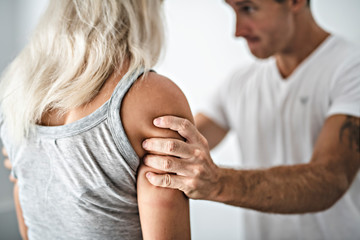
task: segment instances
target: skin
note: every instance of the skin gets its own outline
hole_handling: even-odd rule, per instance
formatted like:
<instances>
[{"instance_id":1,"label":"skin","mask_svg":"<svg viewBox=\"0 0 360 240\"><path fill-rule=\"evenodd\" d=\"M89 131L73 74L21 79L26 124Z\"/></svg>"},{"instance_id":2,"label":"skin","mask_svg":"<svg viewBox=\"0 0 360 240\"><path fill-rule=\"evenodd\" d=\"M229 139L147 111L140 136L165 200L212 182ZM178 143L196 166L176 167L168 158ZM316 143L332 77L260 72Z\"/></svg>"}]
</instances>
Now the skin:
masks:
<instances>
[{"instance_id":1,"label":"skin","mask_svg":"<svg viewBox=\"0 0 360 240\"><path fill-rule=\"evenodd\" d=\"M333 115L325 121L314 148L312 156L308 163L289 166L280 166L267 169L239 170L218 167L213 163L209 150L216 146L225 136L229 129L224 129L202 114L198 114L195 118L196 126L184 119L172 116L164 116L154 120L154 125L176 131L185 138L185 142L169 139L150 138L142 143L145 150L161 153L161 155L151 154L147 155L144 160L145 164L154 168L173 173L178 175L160 174L150 172L146 174L148 181L157 186L182 190L189 198L210 200L265 212L280 213L303 213L320 211L330 208L349 188L360 167L360 142L359 138L360 126L360 118L343 115ZM279 71L286 80L301 62L323 42L329 34L320 28L314 20L305 0L287 0L280 4L272 0L228 0L227 3L234 9L236 16L236 36L245 38L252 53L259 58L275 57Z\"/></svg>"},{"instance_id":2,"label":"skin","mask_svg":"<svg viewBox=\"0 0 360 240\"><path fill-rule=\"evenodd\" d=\"M179 88L172 82L168 79L155 73L149 73L145 79L136 82L124 98L121 113L124 128L133 147L136 152L141 159L148 153L142 147L142 143L144 139L155 136L163 138L171 137L183 142L183 138L179 134L169 130L156 128L152 123L152 119L165 113L188 119L189 122L194 122L189 106L185 97ZM140 215L141 225L144 239L177 239L182 240L190 239L190 228L189 205L188 199L181 191L177 190L161 188L152 185L146 180L145 173L154 170L142 164L138 171L137 184L138 204ZM161 171L157 173L165 173Z\"/></svg>"},{"instance_id":3,"label":"skin","mask_svg":"<svg viewBox=\"0 0 360 240\"><path fill-rule=\"evenodd\" d=\"M19 195L19 190L17 182L15 182L14 187L13 193L17 219L18 219L18 226L20 234L23 240L28 240L28 238L27 233L28 229L25 223L23 216L22 209L20 204Z\"/></svg>"},{"instance_id":4,"label":"skin","mask_svg":"<svg viewBox=\"0 0 360 240\"><path fill-rule=\"evenodd\" d=\"M170 80L165 77L155 73L147 73L144 77L135 82L133 86L125 96L123 100L120 113L123 125L129 140L140 159L147 153L142 147L142 143L144 139L152 137L172 138L184 140L179 134L169 130L157 128L152 124L152 119L161 115L168 114L175 115L189 120L189 122L194 122L189 106L185 97L179 88ZM147 171L164 172L153 169L141 164L138 170L137 179L137 184L138 204L143 237L145 239L178 239L185 240L191 238L190 233L189 200L181 191L172 189L161 188L151 185L146 179L145 175ZM126 71L122 71L117 75L111 76L105 83L97 96L90 102L81 107L71 110L60 118L55 111L45 114L42 120L42 125L53 126L68 124L88 115L93 112L109 99L117 84ZM19 194L17 184L14 185L14 194L20 231L23 239L27 239L27 228L24 221L19 200ZM7 159L5 163L7 167L12 168ZM7 154L4 148L4 154Z\"/></svg>"},{"instance_id":5,"label":"skin","mask_svg":"<svg viewBox=\"0 0 360 240\"><path fill-rule=\"evenodd\" d=\"M12 166L10 161L8 157L8 154L4 146L2 149L2 153L4 157L4 167L8 169L9 170L11 170ZM11 175L9 175L9 180L14 183L16 182L16 179Z\"/></svg>"}]
</instances>

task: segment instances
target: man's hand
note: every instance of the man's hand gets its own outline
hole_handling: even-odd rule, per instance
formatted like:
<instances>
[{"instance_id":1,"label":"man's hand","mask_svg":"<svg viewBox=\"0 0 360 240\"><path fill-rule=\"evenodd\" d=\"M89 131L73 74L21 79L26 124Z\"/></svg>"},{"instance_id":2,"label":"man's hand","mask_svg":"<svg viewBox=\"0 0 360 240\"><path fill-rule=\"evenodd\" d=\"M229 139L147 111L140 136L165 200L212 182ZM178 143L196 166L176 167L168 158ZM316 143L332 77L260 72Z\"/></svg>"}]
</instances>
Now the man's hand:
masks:
<instances>
[{"instance_id":1,"label":"man's hand","mask_svg":"<svg viewBox=\"0 0 360 240\"><path fill-rule=\"evenodd\" d=\"M207 141L199 132L193 124L189 120L171 116L164 116L154 120L154 125L161 128L167 128L177 132L187 140L185 142L180 140L174 139L153 138L143 141L143 148L151 153L144 157L144 162L147 166L167 172L164 174L157 174L149 171L146 175L150 183L156 186L178 189L182 191L189 197L195 199L216 199L216 196L220 193L222 188L220 178L220 170L213 162L211 158Z\"/></svg>"},{"instance_id":2,"label":"man's hand","mask_svg":"<svg viewBox=\"0 0 360 240\"><path fill-rule=\"evenodd\" d=\"M12 169L12 166L10 161L8 157L8 154L5 148L3 146L2 150L2 153L5 158L4 160L4 164L5 168L6 168L10 170ZM14 183L16 182L16 179L10 175L9 178L10 181Z\"/></svg>"},{"instance_id":3,"label":"man's hand","mask_svg":"<svg viewBox=\"0 0 360 240\"><path fill-rule=\"evenodd\" d=\"M5 158L4 160L4 164L5 168L9 169L10 171L12 167L11 164L10 160L8 158L8 154L5 148L3 146L2 151L2 153Z\"/></svg>"}]
</instances>

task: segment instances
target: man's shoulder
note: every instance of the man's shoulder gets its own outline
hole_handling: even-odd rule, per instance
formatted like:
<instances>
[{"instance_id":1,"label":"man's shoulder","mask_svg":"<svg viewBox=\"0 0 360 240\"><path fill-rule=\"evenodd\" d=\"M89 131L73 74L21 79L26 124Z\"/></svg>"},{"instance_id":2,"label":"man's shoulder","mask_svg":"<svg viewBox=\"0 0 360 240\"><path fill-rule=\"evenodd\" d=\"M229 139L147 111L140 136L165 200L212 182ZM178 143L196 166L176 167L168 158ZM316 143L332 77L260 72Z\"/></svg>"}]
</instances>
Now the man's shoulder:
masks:
<instances>
[{"instance_id":1,"label":"man's shoulder","mask_svg":"<svg viewBox=\"0 0 360 240\"><path fill-rule=\"evenodd\" d=\"M317 63L320 64L322 70L326 70L329 74L333 74L333 79L343 79L347 76L356 76L358 79L360 75L360 46L340 36L333 35L329 40L329 44L327 46L326 51L322 51L322 54Z\"/></svg>"},{"instance_id":2,"label":"man's shoulder","mask_svg":"<svg viewBox=\"0 0 360 240\"><path fill-rule=\"evenodd\" d=\"M344 49L346 50L350 50L354 51L358 53L360 52L359 45L359 44L352 41L344 37L339 35L334 35L334 34L330 36L330 41L331 41L339 47Z\"/></svg>"},{"instance_id":3,"label":"man's shoulder","mask_svg":"<svg viewBox=\"0 0 360 240\"><path fill-rule=\"evenodd\" d=\"M328 40L328 44L327 45L322 53L323 59L330 63L332 62L339 63L346 61L360 61L360 45L350 41L343 37L336 35L331 35Z\"/></svg>"}]
</instances>

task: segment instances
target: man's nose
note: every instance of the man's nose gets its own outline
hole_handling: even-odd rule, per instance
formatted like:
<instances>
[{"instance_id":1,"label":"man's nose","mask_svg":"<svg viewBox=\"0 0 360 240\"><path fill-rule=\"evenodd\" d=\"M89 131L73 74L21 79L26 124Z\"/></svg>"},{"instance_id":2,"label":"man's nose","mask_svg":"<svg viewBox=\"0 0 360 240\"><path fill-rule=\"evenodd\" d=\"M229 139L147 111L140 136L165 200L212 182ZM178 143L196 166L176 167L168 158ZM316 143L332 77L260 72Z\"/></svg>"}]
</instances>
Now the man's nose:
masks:
<instances>
[{"instance_id":1,"label":"man's nose","mask_svg":"<svg viewBox=\"0 0 360 240\"><path fill-rule=\"evenodd\" d=\"M243 37L249 34L250 31L249 30L248 24L246 24L246 22L239 16L237 16L236 19L236 23L235 36L238 37Z\"/></svg>"}]
</instances>

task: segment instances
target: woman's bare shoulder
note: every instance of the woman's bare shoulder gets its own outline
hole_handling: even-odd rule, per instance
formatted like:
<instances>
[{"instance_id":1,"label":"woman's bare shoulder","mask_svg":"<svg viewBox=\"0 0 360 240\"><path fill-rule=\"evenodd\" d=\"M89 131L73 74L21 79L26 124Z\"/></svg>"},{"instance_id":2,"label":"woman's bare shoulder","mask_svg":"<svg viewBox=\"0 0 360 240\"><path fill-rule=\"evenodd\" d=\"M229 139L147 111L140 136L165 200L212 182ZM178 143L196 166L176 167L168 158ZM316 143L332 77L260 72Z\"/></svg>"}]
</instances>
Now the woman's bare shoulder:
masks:
<instances>
[{"instance_id":1,"label":"woman's bare shoulder","mask_svg":"<svg viewBox=\"0 0 360 240\"><path fill-rule=\"evenodd\" d=\"M134 149L141 158L145 153L141 146L142 141L147 138L154 137L169 137L181 139L181 137L176 133L170 130L156 128L153 124L153 119L160 116L167 115L173 115L189 119L193 122L193 119L189 105L184 94L177 85L168 78L154 72L149 72L143 77L136 81L124 98L121 109L121 116L125 131Z\"/></svg>"}]
</instances>

